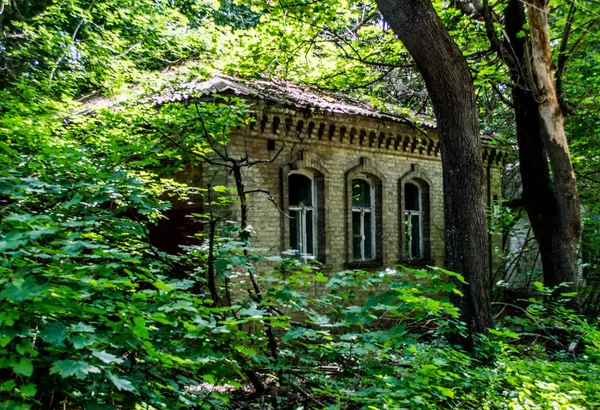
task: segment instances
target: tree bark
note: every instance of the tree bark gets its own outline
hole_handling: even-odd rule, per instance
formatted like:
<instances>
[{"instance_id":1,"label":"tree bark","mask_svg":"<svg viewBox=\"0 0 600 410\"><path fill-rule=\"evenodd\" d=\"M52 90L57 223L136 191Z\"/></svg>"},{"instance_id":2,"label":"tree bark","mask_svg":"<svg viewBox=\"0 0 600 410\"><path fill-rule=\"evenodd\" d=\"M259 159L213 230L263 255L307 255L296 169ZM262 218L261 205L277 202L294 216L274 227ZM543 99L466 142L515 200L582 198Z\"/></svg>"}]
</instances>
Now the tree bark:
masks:
<instances>
[{"instance_id":1,"label":"tree bark","mask_svg":"<svg viewBox=\"0 0 600 410\"><path fill-rule=\"evenodd\" d=\"M485 219L485 201L484 175L480 143L478 116L472 78L465 59L456 44L449 35L429 0L377 0L379 10L411 54L423 76L434 107L440 140L443 168L446 244L446 263L448 268L463 275L468 284L459 286L465 295L457 301L470 336L476 333L485 334L492 325L491 310L491 281L487 257L487 231ZM465 348L472 349L472 338L461 342Z\"/></svg>"},{"instance_id":2,"label":"tree bark","mask_svg":"<svg viewBox=\"0 0 600 410\"><path fill-rule=\"evenodd\" d=\"M560 292L576 292L578 283L577 256L577 245L580 233L580 212L574 171L571 162L563 124L564 120L554 86L547 23L548 8L545 0L533 0L526 13L522 3L518 0L510 0L505 12L505 26L509 44L504 49L504 60L509 69L512 83L512 93L515 109L520 166L523 188L523 198L533 230L540 247L545 286L553 288L562 283L569 283L568 288L561 288ZM520 36L528 17L531 33L529 39ZM577 308L578 304L575 298L570 307Z\"/></svg>"}]
</instances>

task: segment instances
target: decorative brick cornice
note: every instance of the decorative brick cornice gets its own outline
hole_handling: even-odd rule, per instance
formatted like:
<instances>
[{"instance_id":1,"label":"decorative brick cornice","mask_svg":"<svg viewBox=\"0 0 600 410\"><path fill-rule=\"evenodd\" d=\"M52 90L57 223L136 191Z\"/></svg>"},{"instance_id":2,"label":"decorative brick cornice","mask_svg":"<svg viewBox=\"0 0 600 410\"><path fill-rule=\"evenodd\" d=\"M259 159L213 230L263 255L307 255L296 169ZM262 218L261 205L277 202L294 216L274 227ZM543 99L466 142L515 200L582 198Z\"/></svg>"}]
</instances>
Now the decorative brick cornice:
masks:
<instances>
[{"instance_id":1,"label":"decorative brick cornice","mask_svg":"<svg viewBox=\"0 0 600 410\"><path fill-rule=\"evenodd\" d=\"M440 151L436 133L430 130L421 130L406 124L393 123L370 118L330 113L323 115L307 117L304 113L286 109L276 110L262 110L255 113L255 122L250 125L250 136L268 138L292 142L309 142L347 146L353 146L359 149L367 149L418 156L439 157Z\"/></svg>"},{"instance_id":2,"label":"decorative brick cornice","mask_svg":"<svg viewBox=\"0 0 600 410\"><path fill-rule=\"evenodd\" d=\"M440 159L440 145L436 130L411 125L354 115L325 112L306 112L275 105L276 106L262 106L255 111L255 122L249 125L249 135L253 137L272 139L293 143L317 143L327 145L354 147L358 150L372 151L416 157L436 159ZM486 165L501 167L507 163L509 153L482 140L482 156Z\"/></svg>"}]
</instances>

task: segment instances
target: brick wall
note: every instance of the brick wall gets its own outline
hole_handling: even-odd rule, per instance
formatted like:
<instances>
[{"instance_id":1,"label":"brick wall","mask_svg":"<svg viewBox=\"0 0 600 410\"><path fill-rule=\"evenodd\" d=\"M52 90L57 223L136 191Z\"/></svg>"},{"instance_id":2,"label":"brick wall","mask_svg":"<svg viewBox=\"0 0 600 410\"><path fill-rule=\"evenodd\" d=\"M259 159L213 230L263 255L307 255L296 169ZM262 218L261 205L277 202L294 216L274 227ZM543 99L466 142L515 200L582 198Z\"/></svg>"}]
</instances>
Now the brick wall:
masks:
<instances>
[{"instance_id":1,"label":"brick wall","mask_svg":"<svg viewBox=\"0 0 600 410\"><path fill-rule=\"evenodd\" d=\"M251 160L271 160L284 145L276 160L244 169L244 182L247 190L259 188L269 191L278 205L287 213L288 175L295 172L306 172L322 178L322 192L317 192L325 202L318 217L325 220L319 246L323 249L326 269L339 270L349 267L373 267L367 263L352 263L351 190L350 181L357 176L368 176L379 184L377 208L379 224L377 230L380 265L385 268L406 261L403 246L403 224L404 218L403 189L405 182L412 181L427 195L422 197L423 204L427 207L424 228L427 263L442 266L444 262L444 227L442 170L437 133L431 129L361 116L286 107L259 101L255 104L256 122L248 127L233 131L228 149L230 155L241 157L248 155ZM280 213L265 194L255 193L249 197L249 222L257 232L254 242L255 247L268 249L268 255L278 255L289 246L289 220ZM500 157L492 147L486 147L483 155L489 170L490 198L501 196L500 175ZM220 169L216 180L233 186L232 176ZM214 167L206 167L204 181L214 172ZM492 238L492 249L498 238Z\"/></svg>"}]
</instances>

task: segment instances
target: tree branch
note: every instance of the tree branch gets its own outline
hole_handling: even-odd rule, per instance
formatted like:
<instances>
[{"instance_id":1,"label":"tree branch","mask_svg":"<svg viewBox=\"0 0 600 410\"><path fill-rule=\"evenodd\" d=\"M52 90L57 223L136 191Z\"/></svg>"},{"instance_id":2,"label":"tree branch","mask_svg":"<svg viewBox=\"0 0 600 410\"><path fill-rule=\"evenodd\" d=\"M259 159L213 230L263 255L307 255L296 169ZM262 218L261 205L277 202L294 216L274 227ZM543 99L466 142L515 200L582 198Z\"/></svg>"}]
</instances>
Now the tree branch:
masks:
<instances>
[{"instance_id":1,"label":"tree branch","mask_svg":"<svg viewBox=\"0 0 600 410\"><path fill-rule=\"evenodd\" d=\"M245 159L245 163L240 166L245 167L250 167L260 163L273 163L284 149L287 146L283 143L281 147L278 151L275 155L275 156L270 159L266 159L260 160L248 161L246 157Z\"/></svg>"},{"instance_id":2,"label":"tree branch","mask_svg":"<svg viewBox=\"0 0 600 410\"><path fill-rule=\"evenodd\" d=\"M580 37L575 42L571 48L567 51L568 42L572 26L575 3L573 2L570 7L565 29L562 36L557 64L557 69L555 74L556 92L560 107L565 116L572 114L576 108L567 103L563 94L564 76L568 62L570 61L574 54L580 46L592 27L600 20L600 16L590 22Z\"/></svg>"},{"instance_id":3,"label":"tree branch","mask_svg":"<svg viewBox=\"0 0 600 410\"><path fill-rule=\"evenodd\" d=\"M273 203L278 211L285 217L289 219L293 219L289 215L284 212L277 203L272 194L270 191L263 189L255 189L247 191L246 190L246 194L259 193L263 193L267 195L269 200Z\"/></svg>"},{"instance_id":4,"label":"tree branch","mask_svg":"<svg viewBox=\"0 0 600 410\"><path fill-rule=\"evenodd\" d=\"M490 81L490 85L493 90L500 100L509 107L514 109L514 106L512 102L505 97L495 83L491 82Z\"/></svg>"},{"instance_id":5,"label":"tree branch","mask_svg":"<svg viewBox=\"0 0 600 410\"><path fill-rule=\"evenodd\" d=\"M178 148L183 151L198 157L212 165L222 166L227 168L231 168L231 165L217 162L211 160L204 155L189 149L181 144L177 141L161 130L155 127L149 122L144 119L142 120L148 125L155 131L168 140Z\"/></svg>"},{"instance_id":6,"label":"tree branch","mask_svg":"<svg viewBox=\"0 0 600 410\"><path fill-rule=\"evenodd\" d=\"M202 115L200 112L199 107L197 102L193 102L202 128L204 132L204 135L208 142L210 147L223 161L228 162L232 162L232 160L226 153L224 154L217 150L214 145L211 137L207 129Z\"/></svg>"}]
</instances>

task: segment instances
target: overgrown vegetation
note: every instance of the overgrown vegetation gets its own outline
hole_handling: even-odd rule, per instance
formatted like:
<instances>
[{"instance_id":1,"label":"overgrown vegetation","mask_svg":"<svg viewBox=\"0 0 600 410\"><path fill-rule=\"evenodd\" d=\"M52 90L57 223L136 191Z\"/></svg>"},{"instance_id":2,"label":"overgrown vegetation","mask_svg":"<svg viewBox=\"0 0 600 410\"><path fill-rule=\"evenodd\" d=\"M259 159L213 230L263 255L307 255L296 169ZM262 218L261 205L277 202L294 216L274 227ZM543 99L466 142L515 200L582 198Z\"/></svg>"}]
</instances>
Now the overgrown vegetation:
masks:
<instances>
[{"instance_id":1,"label":"overgrown vegetation","mask_svg":"<svg viewBox=\"0 0 600 410\"><path fill-rule=\"evenodd\" d=\"M550 290L535 282L535 297L516 300L496 299L494 330L479 340L477 352L471 356L450 343L447 335L466 331L448 295L460 293L448 279L461 280L460 276L437 267L422 271L393 266L382 272L345 271L326 277L315 264L304 265L292 257L272 256L252 247L252 228L228 223L228 210L239 205L239 192L211 183L199 187L175 177L196 165L214 160L214 151L227 142L228 130L249 122L248 108L239 100L154 106L148 98L191 78L205 78L214 67L244 75L276 75L352 92L363 90L379 105L385 95L425 115L432 112L425 92L401 44L383 24L373 4L348 2L311 2L303 7L280 9L257 3L183 1L121 2L84 1L52 2L42 1L5 2L0 15L0 337L0 409L270 408L389 409L407 408L526 409L591 409L599 406L600 332L597 321L600 242L598 236L597 144L590 136L597 134L597 80L594 23L586 23L581 47L572 57L577 70L563 72L570 101L580 109L567 123L584 206L584 232L581 246L584 316L565 309L560 302L543 300ZM512 118L494 95L506 99L506 74L489 55L476 22L435 2L460 45L474 49L469 58L479 88L484 130L510 142ZM194 215L201 229L175 253L158 250L149 238L173 205L190 202L204 202L204 213ZM565 29L565 16L557 12L556 30ZM309 290L317 286L328 291L318 296ZM584 10L597 6L572 3Z\"/></svg>"}]
</instances>

